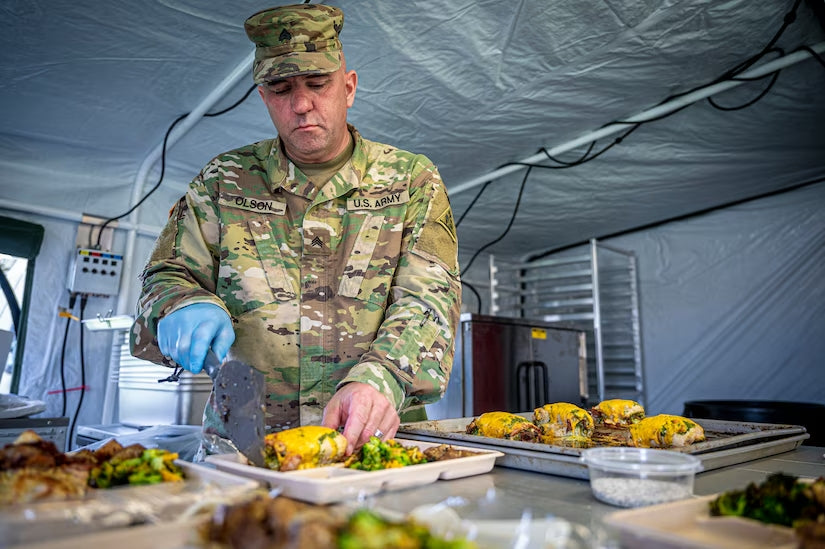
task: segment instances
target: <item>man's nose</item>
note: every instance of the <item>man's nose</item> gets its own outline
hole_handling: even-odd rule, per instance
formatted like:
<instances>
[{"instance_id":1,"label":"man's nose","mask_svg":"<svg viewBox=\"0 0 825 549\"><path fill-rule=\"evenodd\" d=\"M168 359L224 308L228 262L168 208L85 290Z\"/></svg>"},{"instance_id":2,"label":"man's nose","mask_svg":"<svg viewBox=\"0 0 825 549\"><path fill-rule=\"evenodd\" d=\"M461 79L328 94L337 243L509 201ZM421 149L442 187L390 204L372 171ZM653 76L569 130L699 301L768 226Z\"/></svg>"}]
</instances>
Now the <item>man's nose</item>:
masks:
<instances>
[{"instance_id":1,"label":"man's nose","mask_svg":"<svg viewBox=\"0 0 825 549\"><path fill-rule=\"evenodd\" d=\"M307 112L312 109L312 100L307 90L299 88L294 90L291 96L292 108L294 112L299 114Z\"/></svg>"}]
</instances>

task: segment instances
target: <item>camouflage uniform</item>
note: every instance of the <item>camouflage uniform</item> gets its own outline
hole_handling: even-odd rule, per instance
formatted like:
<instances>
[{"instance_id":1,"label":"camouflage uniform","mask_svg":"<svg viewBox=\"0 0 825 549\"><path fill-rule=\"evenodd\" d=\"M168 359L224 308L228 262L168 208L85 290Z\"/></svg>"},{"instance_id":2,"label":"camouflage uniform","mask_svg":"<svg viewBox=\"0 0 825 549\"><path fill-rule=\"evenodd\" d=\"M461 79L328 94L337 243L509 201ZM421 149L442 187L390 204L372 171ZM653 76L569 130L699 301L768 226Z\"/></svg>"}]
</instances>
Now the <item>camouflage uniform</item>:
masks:
<instances>
[{"instance_id":1,"label":"camouflage uniform","mask_svg":"<svg viewBox=\"0 0 825 549\"><path fill-rule=\"evenodd\" d=\"M246 362L265 372L267 383L267 426L273 430L321 422L323 409L341 383L367 382L387 396L399 412L417 409L442 397L450 373L460 306L460 290L456 235L446 190L435 167L426 157L363 139L350 125L354 141L353 157L320 189L284 156L279 139L267 140L222 154L210 162L192 182L187 193L174 207L142 276L143 288L130 340L133 355L172 366L159 352L156 337L158 319L180 308L198 302L213 303L225 309L232 318L237 338L228 357ZM220 425L212 403L203 416L207 432Z\"/></svg>"}]
</instances>

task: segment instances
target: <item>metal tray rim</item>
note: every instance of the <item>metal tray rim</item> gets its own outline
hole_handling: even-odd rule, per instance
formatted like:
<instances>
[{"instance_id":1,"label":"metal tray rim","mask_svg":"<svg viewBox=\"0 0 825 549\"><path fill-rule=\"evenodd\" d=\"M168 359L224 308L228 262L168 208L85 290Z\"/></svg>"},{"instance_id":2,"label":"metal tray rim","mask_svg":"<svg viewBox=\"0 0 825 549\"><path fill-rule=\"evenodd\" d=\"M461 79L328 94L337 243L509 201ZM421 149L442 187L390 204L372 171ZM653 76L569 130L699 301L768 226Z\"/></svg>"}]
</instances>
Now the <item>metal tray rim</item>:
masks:
<instances>
[{"instance_id":1,"label":"metal tray rim","mask_svg":"<svg viewBox=\"0 0 825 549\"><path fill-rule=\"evenodd\" d=\"M702 454L761 441L802 434L806 434L805 426L782 424L774 424L691 418L702 426L708 432L732 432L731 436L721 439L697 443L685 448L673 448L670 450L693 454ZM402 437L406 435L423 435L435 438L443 438L450 441L458 440L466 444L482 444L486 447L513 448L537 452L576 456L580 456L583 449L542 443L509 440L468 434L455 430L455 426L466 426L474 417L440 420L431 420L402 424L397 431ZM435 426L435 430L427 426ZM441 425L446 428L438 429Z\"/></svg>"}]
</instances>

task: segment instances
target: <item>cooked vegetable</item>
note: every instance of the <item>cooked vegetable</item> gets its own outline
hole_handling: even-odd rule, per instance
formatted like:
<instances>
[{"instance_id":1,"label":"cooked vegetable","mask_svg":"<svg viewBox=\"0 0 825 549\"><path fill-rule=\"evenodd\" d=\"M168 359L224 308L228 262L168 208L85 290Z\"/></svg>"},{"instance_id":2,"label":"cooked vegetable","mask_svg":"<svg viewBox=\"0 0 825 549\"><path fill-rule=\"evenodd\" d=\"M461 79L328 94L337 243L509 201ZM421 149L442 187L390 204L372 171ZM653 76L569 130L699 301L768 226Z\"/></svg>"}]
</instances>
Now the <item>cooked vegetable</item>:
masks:
<instances>
[{"instance_id":1,"label":"cooked vegetable","mask_svg":"<svg viewBox=\"0 0 825 549\"><path fill-rule=\"evenodd\" d=\"M743 490L734 490L723 493L710 502L710 515L715 516L739 516L753 519L766 523L788 526L796 526L812 521L825 521L825 477L821 477L812 483L802 482L793 476L775 472L760 484L751 483Z\"/></svg>"},{"instance_id":2,"label":"cooked vegetable","mask_svg":"<svg viewBox=\"0 0 825 549\"><path fill-rule=\"evenodd\" d=\"M361 509L352 514L338 539L338 545L340 549L379 549L383 548L410 549L473 549L477 547L475 543L462 538L447 540L432 535L426 527L409 520L402 522L392 522L382 518L372 511L365 509Z\"/></svg>"},{"instance_id":3,"label":"cooked vegetable","mask_svg":"<svg viewBox=\"0 0 825 549\"><path fill-rule=\"evenodd\" d=\"M173 461L178 458L178 454L155 448L143 450L139 456L119 458L116 456L92 469L89 476L88 485L99 488L106 488L119 485L142 485L173 481L183 481L182 471Z\"/></svg>"},{"instance_id":4,"label":"cooked vegetable","mask_svg":"<svg viewBox=\"0 0 825 549\"><path fill-rule=\"evenodd\" d=\"M414 446L406 447L394 439L389 440L385 442L376 437L371 437L369 441L362 446L358 453L354 454L346 464L348 468L370 471L408 466L427 462L426 458L420 449Z\"/></svg>"}]
</instances>

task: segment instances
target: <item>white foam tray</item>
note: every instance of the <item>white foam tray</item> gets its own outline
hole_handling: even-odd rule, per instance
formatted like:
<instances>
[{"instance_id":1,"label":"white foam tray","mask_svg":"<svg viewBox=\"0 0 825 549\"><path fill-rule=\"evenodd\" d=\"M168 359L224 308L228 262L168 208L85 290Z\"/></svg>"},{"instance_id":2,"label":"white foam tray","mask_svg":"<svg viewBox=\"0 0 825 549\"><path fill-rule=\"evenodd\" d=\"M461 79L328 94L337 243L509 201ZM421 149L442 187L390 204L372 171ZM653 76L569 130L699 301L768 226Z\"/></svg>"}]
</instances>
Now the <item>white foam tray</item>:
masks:
<instances>
[{"instance_id":1,"label":"white foam tray","mask_svg":"<svg viewBox=\"0 0 825 549\"><path fill-rule=\"evenodd\" d=\"M429 484L439 479L446 480L487 473L494 467L496 459L504 455L503 452L451 445L455 448L475 452L472 456L376 471L364 471L332 466L286 472L280 472L247 464L246 459L238 454L223 454L208 456L206 461L215 465L218 469L245 477L268 483L271 488L279 488L284 496L316 504L324 504L357 499L382 492ZM420 441L403 440L405 446L416 446L423 450L440 444Z\"/></svg>"},{"instance_id":2,"label":"white foam tray","mask_svg":"<svg viewBox=\"0 0 825 549\"><path fill-rule=\"evenodd\" d=\"M603 518L606 525L616 530L623 546L643 549L795 549L798 545L792 528L766 524L754 520L738 517L710 517L709 512L709 502L718 496L714 495L688 499L629 510L617 511Z\"/></svg>"},{"instance_id":3,"label":"white foam tray","mask_svg":"<svg viewBox=\"0 0 825 549\"><path fill-rule=\"evenodd\" d=\"M260 483L254 479L232 475L205 464L196 464L176 459L176 464L182 468L185 480L181 482L174 482L143 486L121 486L108 489L90 489L85 498L77 500L47 501L18 505L0 506L0 547L29 545L34 542L50 540L62 540L70 536L111 529L119 529L145 523L156 524L175 520L184 514L193 513L199 508L209 509L210 502L230 501L261 487Z\"/></svg>"}]
</instances>

